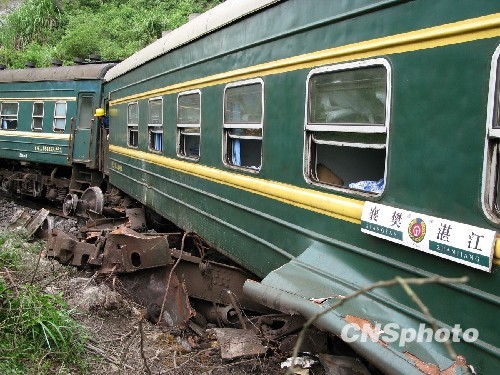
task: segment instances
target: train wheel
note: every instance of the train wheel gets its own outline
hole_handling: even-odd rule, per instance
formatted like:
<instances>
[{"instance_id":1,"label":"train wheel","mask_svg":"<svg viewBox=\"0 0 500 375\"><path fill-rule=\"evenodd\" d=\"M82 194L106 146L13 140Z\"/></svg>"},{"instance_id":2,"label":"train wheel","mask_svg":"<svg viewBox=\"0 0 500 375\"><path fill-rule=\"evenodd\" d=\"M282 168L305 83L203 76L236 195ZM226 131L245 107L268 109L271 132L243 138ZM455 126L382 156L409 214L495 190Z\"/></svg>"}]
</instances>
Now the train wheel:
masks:
<instances>
[{"instance_id":1,"label":"train wheel","mask_svg":"<svg viewBox=\"0 0 500 375\"><path fill-rule=\"evenodd\" d=\"M89 188L85 190L80 199L78 205L77 210L77 214L82 216L86 216L87 210L89 210L97 214L101 214L103 210L104 202L104 196L100 188L95 186Z\"/></svg>"}]
</instances>

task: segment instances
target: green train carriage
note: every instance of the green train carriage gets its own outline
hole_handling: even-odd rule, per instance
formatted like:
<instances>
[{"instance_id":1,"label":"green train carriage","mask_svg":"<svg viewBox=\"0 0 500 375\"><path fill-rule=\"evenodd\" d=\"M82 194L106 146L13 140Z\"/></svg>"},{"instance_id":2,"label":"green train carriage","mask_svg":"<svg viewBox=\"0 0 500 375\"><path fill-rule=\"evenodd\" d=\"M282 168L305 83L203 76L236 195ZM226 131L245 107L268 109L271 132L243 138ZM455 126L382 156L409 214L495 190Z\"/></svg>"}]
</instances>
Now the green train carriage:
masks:
<instances>
[{"instance_id":1,"label":"green train carriage","mask_svg":"<svg viewBox=\"0 0 500 375\"><path fill-rule=\"evenodd\" d=\"M488 1L321 1L309 2L296 0L244 2L230 0L174 31L107 72L105 90L110 102L110 182L189 232L195 231L226 255L261 278L261 282L246 282L245 293L269 307L310 317L359 288L396 277L469 276L467 285L428 285L414 288L443 329L459 328L460 341L452 345L478 373L493 374L499 368L500 348L495 319L499 306L497 233L500 224L498 148L500 3ZM362 321L371 326L393 324L416 330L428 319L400 287L372 290L322 317L316 325L339 336L350 323ZM386 373L424 373L430 369L464 372L462 357L454 361L440 341L404 343L356 340L350 345ZM479 330L479 338L468 343L464 332L471 328ZM326 297L324 306L311 301Z\"/></svg>"},{"instance_id":2,"label":"green train carriage","mask_svg":"<svg viewBox=\"0 0 500 375\"><path fill-rule=\"evenodd\" d=\"M94 114L95 109L101 105L101 95L104 75L115 63L95 63L71 66L54 66L46 68L33 68L0 70L0 157L4 163L0 172L3 189L13 193L39 197L45 197L51 200L63 201L69 192L80 193L103 178L99 169L102 165L102 158L104 150L100 145L102 135Z\"/></svg>"}]
</instances>

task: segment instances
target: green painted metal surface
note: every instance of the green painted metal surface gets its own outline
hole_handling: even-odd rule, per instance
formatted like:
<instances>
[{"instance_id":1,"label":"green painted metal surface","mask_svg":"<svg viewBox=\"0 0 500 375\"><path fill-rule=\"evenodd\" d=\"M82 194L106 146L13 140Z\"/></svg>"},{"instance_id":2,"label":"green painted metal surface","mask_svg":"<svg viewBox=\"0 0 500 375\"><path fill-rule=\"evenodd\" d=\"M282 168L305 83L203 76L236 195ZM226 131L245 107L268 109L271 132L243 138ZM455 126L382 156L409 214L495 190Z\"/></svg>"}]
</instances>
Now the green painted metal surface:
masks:
<instances>
[{"instance_id":1,"label":"green painted metal surface","mask_svg":"<svg viewBox=\"0 0 500 375\"><path fill-rule=\"evenodd\" d=\"M264 76L263 166L258 174L232 170L224 165L222 159L222 136L224 83L201 88L201 148L200 165L342 196L373 200L392 206L495 230L497 226L488 220L481 207L483 164L491 60L500 38L487 38L430 48L378 55L390 64L392 75L386 189L379 198L367 197L354 192L338 191L306 183L303 173L304 130L306 85L310 67ZM473 345L457 345L457 350L480 372L488 374L500 366L500 341L495 333L495 317L500 307L498 266L489 274L363 234L360 225L337 219L243 190L112 152L110 176L111 182L187 230L195 231L230 257L264 279L263 289L275 284L292 295L305 285L312 287L302 291L301 298L322 297L313 287L344 293L375 281L396 276L423 277L437 275L452 277L467 275L470 280L467 287L424 286L418 289L419 294L442 326L452 326L456 323L479 329L481 340ZM313 7L308 1L291 1L284 2L171 52L106 84L105 89L112 101L167 86L297 55L470 19L500 12L500 3L489 1L385 1L317 1ZM349 306L342 314L350 312L367 319L388 319L412 326L423 320L407 296L398 289L378 292ZM176 156L176 93L163 95L164 157L181 160ZM127 148L127 103L111 105L110 144ZM427 348L412 348L418 357L445 366L449 363L441 346L432 344ZM139 151L147 152L147 99L140 99ZM273 278L281 275L276 269L284 265L293 275L275 283ZM403 371L406 364L395 364Z\"/></svg>"},{"instance_id":2,"label":"green painted metal surface","mask_svg":"<svg viewBox=\"0 0 500 375\"><path fill-rule=\"evenodd\" d=\"M0 82L0 102L13 102L19 104L17 129L0 134L0 157L7 159L66 166L70 166L73 158L87 163L89 167L97 167L96 155L98 146L98 132L90 129L77 130L79 112L77 104L77 99L82 91L100 98L102 87L102 81L95 79L87 80L67 81L9 82ZM55 107L57 102L65 102L67 107L63 130L54 131L54 117ZM34 102L43 102L43 117L41 129L32 130L33 113L33 106ZM93 108L88 108L90 118L97 103L97 98ZM70 146L70 138L75 140L75 144ZM72 122L74 132L70 135L72 128Z\"/></svg>"}]
</instances>

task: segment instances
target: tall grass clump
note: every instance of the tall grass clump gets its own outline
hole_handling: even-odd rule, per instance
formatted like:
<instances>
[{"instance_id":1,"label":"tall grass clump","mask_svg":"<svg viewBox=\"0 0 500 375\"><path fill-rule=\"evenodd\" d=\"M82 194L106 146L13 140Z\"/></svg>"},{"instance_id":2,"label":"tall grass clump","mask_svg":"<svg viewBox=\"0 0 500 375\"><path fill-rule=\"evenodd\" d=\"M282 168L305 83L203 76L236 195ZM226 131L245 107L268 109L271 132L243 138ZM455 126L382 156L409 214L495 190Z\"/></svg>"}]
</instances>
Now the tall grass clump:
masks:
<instances>
[{"instance_id":1,"label":"tall grass clump","mask_svg":"<svg viewBox=\"0 0 500 375\"><path fill-rule=\"evenodd\" d=\"M32 257L42 249L39 244L27 244L25 233L0 232L0 374L24 374L28 373L51 374L55 372L80 373L85 370L85 363L82 358L86 336L83 327L73 319L70 310L62 297L62 293L56 295L44 292L41 286L27 281L22 282L22 275L31 273L35 271L26 267L26 254L32 253Z\"/></svg>"},{"instance_id":2,"label":"tall grass clump","mask_svg":"<svg viewBox=\"0 0 500 375\"><path fill-rule=\"evenodd\" d=\"M58 28L61 18L61 14L59 8L53 0L26 0L18 10L10 14L7 18L5 25L6 26L3 39L1 44L10 45L16 49L20 50L32 42L43 44L50 41L52 36L51 32Z\"/></svg>"}]
</instances>

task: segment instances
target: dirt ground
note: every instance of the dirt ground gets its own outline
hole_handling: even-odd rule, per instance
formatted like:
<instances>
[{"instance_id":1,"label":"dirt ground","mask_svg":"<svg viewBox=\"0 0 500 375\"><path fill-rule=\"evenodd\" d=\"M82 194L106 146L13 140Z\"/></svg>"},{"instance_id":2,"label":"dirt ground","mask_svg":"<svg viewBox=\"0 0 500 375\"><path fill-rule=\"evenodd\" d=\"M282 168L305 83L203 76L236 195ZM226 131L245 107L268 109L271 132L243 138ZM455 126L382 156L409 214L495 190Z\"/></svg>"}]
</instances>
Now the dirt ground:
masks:
<instances>
[{"instance_id":1,"label":"dirt ground","mask_svg":"<svg viewBox=\"0 0 500 375\"><path fill-rule=\"evenodd\" d=\"M284 374L285 370L281 368L281 363L287 359L289 353L283 353L274 345L268 343L265 354L227 360L221 358L221 351L215 336L205 333L200 335L189 329L170 328L162 325L155 325L144 319L145 309L120 292L120 280L116 278L106 278L98 277L92 272L62 265L55 261L47 259L42 252L40 259L35 255L25 261L31 269L36 270L35 281L39 282L47 293L61 293L73 312L74 318L85 326L90 336L86 346L87 360L90 365L88 373L93 374L218 374L222 375L245 374ZM5 200L0 200L0 228L5 226L19 206ZM78 231L76 221L55 218L55 227L68 232ZM319 363L309 370L308 374L324 374L325 371Z\"/></svg>"}]
</instances>

